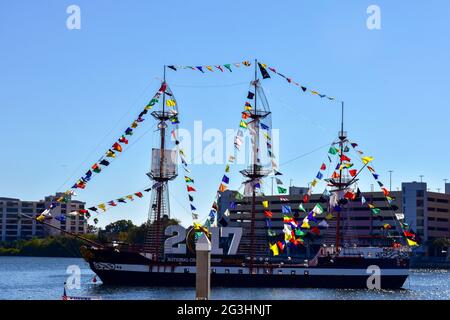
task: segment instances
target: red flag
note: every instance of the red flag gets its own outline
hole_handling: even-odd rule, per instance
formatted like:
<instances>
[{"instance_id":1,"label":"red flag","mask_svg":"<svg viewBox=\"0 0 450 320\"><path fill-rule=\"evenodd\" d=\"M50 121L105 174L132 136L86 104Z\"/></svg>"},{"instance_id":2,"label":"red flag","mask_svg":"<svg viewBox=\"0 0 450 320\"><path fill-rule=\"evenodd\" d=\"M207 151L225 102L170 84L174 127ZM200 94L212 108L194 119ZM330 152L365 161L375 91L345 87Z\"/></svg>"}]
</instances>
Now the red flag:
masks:
<instances>
[{"instance_id":1,"label":"red flag","mask_svg":"<svg viewBox=\"0 0 450 320\"><path fill-rule=\"evenodd\" d=\"M346 161L350 162L352 160L345 155L341 155L341 158L340 156L341 161Z\"/></svg>"},{"instance_id":2,"label":"red flag","mask_svg":"<svg viewBox=\"0 0 450 320\"><path fill-rule=\"evenodd\" d=\"M303 197L303 201L304 203L308 203L309 201L309 195L307 194L306 193Z\"/></svg>"},{"instance_id":3,"label":"red flag","mask_svg":"<svg viewBox=\"0 0 450 320\"><path fill-rule=\"evenodd\" d=\"M355 169L351 169L353 170L349 170L349 174L353 177L356 176L357 172L357 170Z\"/></svg>"},{"instance_id":4,"label":"red flag","mask_svg":"<svg viewBox=\"0 0 450 320\"><path fill-rule=\"evenodd\" d=\"M387 196L391 193L384 187L381 188L385 196Z\"/></svg>"},{"instance_id":5,"label":"red flag","mask_svg":"<svg viewBox=\"0 0 450 320\"><path fill-rule=\"evenodd\" d=\"M330 177L334 179L341 177L340 176L337 172L333 172L332 176Z\"/></svg>"},{"instance_id":6,"label":"red flag","mask_svg":"<svg viewBox=\"0 0 450 320\"><path fill-rule=\"evenodd\" d=\"M144 195L140 192L135 193L136 196L140 198L144 197L142 196Z\"/></svg>"},{"instance_id":7,"label":"red flag","mask_svg":"<svg viewBox=\"0 0 450 320\"><path fill-rule=\"evenodd\" d=\"M284 247L284 244L280 241L278 241L277 244L280 250L283 251Z\"/></svg>"},{"instance_id":8,"label":"red flag","mask_svg":"<svg viewBox=\"0 0 450 320\"><path fill-rule=\"evenodd\" d=\"M318 227L313 227L311 230L311 232L317 235L320 235L320 231Z\"/></svg>"},{"instance_id":9,"label":"red flag","mask_svg":"<svg viewBox=\"0 0 450 320\"><path fill-rule=\"evenodd\" d=\"M356 195L352 192L349 191L344 194L344 198L351 200L354 200L356 197Z\"/></svg>"},{"instance_id":10,"label":"red flag","mask_svg":"<svg viewBox=\"0 0 450 320\"><path fill-rule=\"evenodd\" d=\"M114 207L118 205L113 201L109 201L108 203L109 205Z\"/></svg>"},{"instance_id":11,"label":"red flag","mask_svg":"<svg viewBox=\"0 0 450 320\"><path fill-rule=\"evenodd\" d=\"M85 189L86 185L86 183L82 181L80 181L76 184L77 188L84 189Z\"/></svg>"},{"instance_id":12,"label":"red flag","mask_svg":"<svg viewBox=\"0 0 450 320\"><path fill-rule=\"evenodd\" d=\"M192 187L188 185L187 187L187 191L190 192L195 192L196 190Z\"/></svg>"},{"instance_id":13,"label":"red flag","mask_svg":"<svg viewBox=\"0 0 450 320\"><path fill-rule=\"evenodd\" d=\"M167 86L165 82L163 82L159 90L161 92L165 92L167 88Z\"/></svg>"},{"instance_id":14,"label":"red flag","mask_svg":"<svg viewBox=\"0 0 450 320\"><path fill-rule=\"evenodd\" d=\"M326 165L327 164L323 163L320 169L321 170L326 170Z\"/></svg>"},{"instance_id":15,"label":"red flag","mask_svg":"<svg viewBox=\"0 0 450 320\"><path fill-rule=\"evenodd\" d=\"M121 143L128 144L128 139L125 138L125 136L121 136L123 137L119 138L119 142Z\"/></svg>"},{"instance_id":16,"label":"red flag","mask_svg":"<svg viewBox=\"0 0 450 320\"><path fill-rule=\"evenodd\" d=\"M114 144L112 147L114 151L115 150L119 152L122 152L122 146L117 142L115 143Z\"/></svg>"},{"instance_id":17,"label":"red flag","mask_svg":"<svg viewBox=\"0 0 450 320\"><path fill-rule=\"evenodd\" d=\"M264 211L264 213L265 217L270 218L272 218L272 214L273 215L271 211Z\"/></svg>"}]
</instances>

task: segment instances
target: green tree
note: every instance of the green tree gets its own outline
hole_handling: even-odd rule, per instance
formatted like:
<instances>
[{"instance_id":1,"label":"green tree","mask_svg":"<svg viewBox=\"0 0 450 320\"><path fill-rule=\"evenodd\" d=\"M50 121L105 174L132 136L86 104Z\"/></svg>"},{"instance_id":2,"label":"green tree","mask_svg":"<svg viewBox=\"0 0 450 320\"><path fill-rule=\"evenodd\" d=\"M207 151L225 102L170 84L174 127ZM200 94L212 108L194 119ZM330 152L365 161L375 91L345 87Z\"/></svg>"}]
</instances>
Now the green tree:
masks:
<instances>
[{"instance_id":1,"label":"green tree","mask_svg":"<svg viewBox=\"0 0 450 320\"><path fill-rule=\"evenodd\" d=\"M118 234L122 232L127 232L132 229L136 227L131 220L118 220L118 221L111 223L106 226L105 227L105 232L110 233Z\"/></svg>"},{"instance_id":2,"label":"green tree","mask_svg":"<svg viewBox=\"0 0 450 320\"><path fill-rule=\"evenodd\" d=\"M443 255L442 250L450 247L450 239L446 238L437 238L433 240L431 244L434 252L435 257L436 256L441 256Z\"/></svg>"}]
</instances>

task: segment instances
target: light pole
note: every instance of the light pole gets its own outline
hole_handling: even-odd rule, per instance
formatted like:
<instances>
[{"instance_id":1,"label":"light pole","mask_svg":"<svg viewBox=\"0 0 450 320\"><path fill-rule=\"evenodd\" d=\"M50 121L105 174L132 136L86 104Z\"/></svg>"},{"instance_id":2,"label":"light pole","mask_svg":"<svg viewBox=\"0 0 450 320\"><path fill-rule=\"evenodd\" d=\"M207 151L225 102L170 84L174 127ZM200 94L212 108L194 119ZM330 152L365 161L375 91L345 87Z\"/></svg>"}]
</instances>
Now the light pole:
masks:
<instances>
[{"instance_id":1,"label":"light pole","mask_svg":"<svg viewBox=\"0 0 450 320\"><path fill-rule=\"evenodd\" d=\"M423 180L424 175L420 175L419 178L420 176L420 181L422 184Z\"/></svg>"},{"instance_id":2,"label":"light pole","mask_svg":"<svg viewBox=\"0 0 450 320\"><path fill-rule=\"evenodd\" d=\"M390 178L390 184L389 191L392 191L392 176L393 170L389 170Z\"/></svg>"}]
</instances>

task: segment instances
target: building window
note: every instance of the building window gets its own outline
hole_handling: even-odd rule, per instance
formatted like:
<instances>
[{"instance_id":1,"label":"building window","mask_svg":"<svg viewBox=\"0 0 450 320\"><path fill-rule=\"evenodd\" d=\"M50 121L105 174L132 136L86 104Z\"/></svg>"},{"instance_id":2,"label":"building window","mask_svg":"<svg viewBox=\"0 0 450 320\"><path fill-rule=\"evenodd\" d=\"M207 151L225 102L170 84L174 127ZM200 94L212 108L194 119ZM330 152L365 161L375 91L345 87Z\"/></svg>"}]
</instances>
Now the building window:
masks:
<instances>
[{"instance_id":1,"label":"building window","mask_svg":"<svg viewBox=\"0 0 450 320\"><path fill-rule=\"evenodd\" d=\"M424 191L422 190L417 190L416 192L416 196L419 197L424 197Z\"/></svg>"},{"instance_id":2,"label":"building window","mask_svg":"<svg viewBox=\"0 0 450 320\"><path fill-rule=\"evenodd\" d=\"M423 207L424 203L424 201L422 200L416 200L416 206L419 207Z\"/></svg>"}]
</instances>

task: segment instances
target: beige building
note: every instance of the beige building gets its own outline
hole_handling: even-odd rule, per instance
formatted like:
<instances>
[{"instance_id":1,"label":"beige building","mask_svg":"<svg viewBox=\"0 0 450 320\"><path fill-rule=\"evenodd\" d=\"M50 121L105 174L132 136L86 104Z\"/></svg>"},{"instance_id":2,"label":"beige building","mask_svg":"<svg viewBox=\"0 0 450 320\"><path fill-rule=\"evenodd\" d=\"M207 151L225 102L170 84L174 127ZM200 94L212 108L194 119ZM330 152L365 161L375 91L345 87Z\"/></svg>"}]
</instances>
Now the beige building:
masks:
<instances>
[{"instance_id":1,"label":"beige building","mask_svg":"<svg viewBox=\"0 0 450 320\"><path fill-rule=\"evenodd\" d=\"M49 227L37 222L34 218L44 211L51 203L55 203L55 200L63 194L58 192L55 196L47 196L44 200L34 201L28 201L12 198L0 197L0 241L12 241L22 239L29 239L35 237L43 237L51 235L60 235L61 231ZM70 200L66 203L61 203L51 211L53 218L45 221L65 230L77 234L82 234L87 233L87 222L83 216L66 216L65 221L59 221L54 217L64 216L68 213L84 208L85 203L80 201ZM25 215L30 216L31 218L24 216Z\"/></svg>"}]
</instances>

